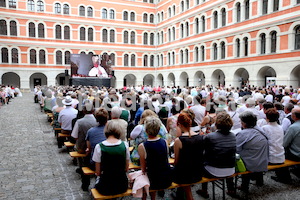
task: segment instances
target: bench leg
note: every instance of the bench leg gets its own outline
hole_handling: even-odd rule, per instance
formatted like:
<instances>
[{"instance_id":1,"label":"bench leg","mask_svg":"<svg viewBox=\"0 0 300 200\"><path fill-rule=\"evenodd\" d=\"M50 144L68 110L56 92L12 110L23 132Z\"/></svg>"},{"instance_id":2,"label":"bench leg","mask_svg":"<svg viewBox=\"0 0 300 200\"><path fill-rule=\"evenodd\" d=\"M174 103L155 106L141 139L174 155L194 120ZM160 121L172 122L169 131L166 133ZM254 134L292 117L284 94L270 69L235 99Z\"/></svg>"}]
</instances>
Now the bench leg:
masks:
<instances>
[{"instance_id":1,"label":"bench leg","mask_svg":"<svg viewBox=\"0 0 300 200\"><path fill-rule=\"evenodd\" d=\"M215 200L215 181L213 181L212 184L212 190L213 196L213 200Z\"/></svg>"}]
</instances>

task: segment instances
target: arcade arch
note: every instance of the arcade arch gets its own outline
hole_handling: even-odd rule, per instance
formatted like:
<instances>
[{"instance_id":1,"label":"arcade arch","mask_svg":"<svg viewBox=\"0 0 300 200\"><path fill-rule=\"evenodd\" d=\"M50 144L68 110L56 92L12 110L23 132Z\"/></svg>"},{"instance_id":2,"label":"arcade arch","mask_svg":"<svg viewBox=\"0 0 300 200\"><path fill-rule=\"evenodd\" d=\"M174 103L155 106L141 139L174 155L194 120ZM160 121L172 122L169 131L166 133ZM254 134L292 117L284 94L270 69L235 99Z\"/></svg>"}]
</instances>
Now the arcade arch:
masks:
<instances>
[{"instance_id":1,"label":"arcade arch","mask_svg":"<svg viewBox=\"0 0 300 200\"><path fill-rule=\"evenodd\" d=\"M179 79L179 83L180 87L189 86L189 78L187 73L186 72L182 72L180 75Z\"/></svg>"},{"instance_id":2,"label":"arcade arch","mask_svg":"<svg viewBox=\"0 0 300 200\"><path fill-rule=\"evenodd\" d=\"M41 73L35 73L31 75L29 79L30 79L30 88L34 88L34 86L39 85L47 85L47 76L45 74Z\"/></svg>"},{"instance_id":3,"label":"arcade arch","mask_svg":"<svg viewBox=\"0 0 300 200\"><path fill-rule=\"evenodd\" d=\"M154 83L154 76L150 74L148 74L144 76L143 81L143 85L155 86L153 85Z\"/></svg>"},{"instance_id":4,"label":"arcade arch","mask_svg":"<svg viewBox=\"0 0 300 200\"><path fill-rule=\"evenodd\" d=\"M201 71L197 71L194 76L194 86L205 86L205 74Z\"/></svg>"},{"instance_id":5,"label":"arcade arch","mask_svg":"<svg viewBox=\"0 0 300 200\"><path fill-rule=\"evenodd\" d=\"M212 85L217 86L225 86L225 75L223 71L219 69L215 70L212 74Z\"/></svg>"},{"instance_id":6,"label":"arcade arch","mask_svg":"<svg viewBox=\"0 0 300 200\"><path fill-rule=\"evenodd\" d=\"M128 74L124 77L123 82L123 86L135 86L136 82L136 76L132 74Z\"/></svg>"},{"instance_id":7,"label":"arcade arch","mask_svg":"<svg viewBox=\"0 0 300 200\"><path fill-rule=\"evenodd\" d=\"M236 70L234 74L233 81L233 86L236 87L245 87L249 81L249 72L244 68L240 68Z\"/></svg>"},{"instance_id":8,"label":"arcade arch","mask_svg":"<svg viewBox=\"0 0 300 200\"><path fill-rule=\"evenodd\" d=\"M170 73L168 76L167 81L167 85L171 87L176 86L175 83L175 77L173 73Z\"/></svg>"},{"instance_id":9,"label":"arcade arch","mask_svg":"<svg viewBox=\"0 0 300 200\"><path fill-rule=\"evenodd\" d=\"M162 74L158 74L157 79L157 85L160 86L164 86L164 78Z\"/></svg>"},{"instance_id":10,"label":"arcade arch","mask_svg":"<svg viewBox=\"0 0 300 200\"><path fill-rule=\"evenodd\" d=\"M300 65L296 66L291 72L290 77L290 85L294 86L293 87L293 88L297 88L300 87L300 81L299 77L300 71Z\"/></svg>"},{"instance_id":11,"label":"arcade arch","mask_svg":"<svg viewBox=\"0 0 300 200\"><path fill-rule=\"evenodd\" d=\"M257 86L266 86L267 77L276 77L276 72L272 67L268 66L266 66L262 67L258 72L257 77Z\"/></svg>"},{"instance_id":12,"label":"arcade arch","mask_svg":"<svg viewBox=\"0 0 300 200\"><path fill-rule=\"evenodd\" d=\"M56 85L66 85L66 80L65 73L61 73L57 75L56 78Z\"/></svg>"},{"instance_id":13,"label":"arcade arch","mask_svg":"<svg viewBox=\"0 0 300 200\"><path fill-rule=\"evenodd\" d=\"M2 78L2 84L5 85L11 85L15 87L19 87L19 88L21 87L20 82L20 76L17 74L13 72L8 72L3 74L1 80Z\"/></svg>"}]
</instances>

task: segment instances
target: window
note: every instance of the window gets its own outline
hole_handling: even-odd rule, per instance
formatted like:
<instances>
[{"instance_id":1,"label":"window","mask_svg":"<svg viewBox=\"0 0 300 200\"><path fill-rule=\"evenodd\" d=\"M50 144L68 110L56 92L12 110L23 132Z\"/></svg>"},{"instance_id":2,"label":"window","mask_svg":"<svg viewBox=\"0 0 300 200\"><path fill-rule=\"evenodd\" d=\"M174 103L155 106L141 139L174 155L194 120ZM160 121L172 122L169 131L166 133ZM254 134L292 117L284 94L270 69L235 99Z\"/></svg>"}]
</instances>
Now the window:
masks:
<instances>
[{"instance_id":1,"label":"window","mask_svg":"<svg viewBox=\"0 0 300 200\"><path fill-rule=\"evenodd\" d=\"M217 44L213 44L213 60L217 60L218 56L217 48Z\"/></svg>"},{"instance_id":2,"label":"window","mask_svg":"<svg viewBox=\"0 0 300 200\"><path fill-rule=\"evenodd\" d=\"M163 45L164 41L164 33L165 32L161 31L161 42Z\"/></svg>"},{"instance_id":3,"label":"window","mask_svg":"<svg viewBox=\"0 0 300 200\"><path fill-rule=\"evenodd\" d=\"M69 5L68 4L64 4L63 7L63 14L64 14L68 15L69 13Z\"/></svg>"},{"instance_id":4,"label":"window","mask_svg":"<svg viewBox=\"0 0 300 200\"><path fill-rule=\"evenodd\" d=\"M6 0L0 0L0 7L6 7Z\"/></svg>"},{"instance_id":5,"label":"window","mask_svg":"<svg viewBox=\"0 0 300 200\"><path fill-rule=\"evenodd\" d=\"M55 8L54 6L55 10L55 14L60 14L61 12L61 4L59 3L55 3Z\"/></svg>"},{"instance_id":6,"label":"window","mask_svg":"<svg viewBox=\"0 0 300 200\"><path fill-rule=\"evenodd\" d=\"M218 28L218 14L216 10L213 14L214 26L215 29Z\"/></svg>"},{"instance_id":7,"label":"window","mask_svg":"<svg viewBox=\"0 0 300 200\"><path fill-rule=\"evenodd\" d=\"M110 14L110 19L115 19L115 11L111 9L110 8L109 16Z\"/></svg>"},{"instance_id":8,"label":"window","mask_svg":"<svg viewBox=\"0 0 300 200\"><path fill-rule=\"evenodd\" d=\"M163 66L164 65L164 61L163 54L161 54L161 65L159 66Z\"/></svg>"},{"instance_id":9,"label":"window","mask_svg":"<svg viewBox=\"0 0 300 200\"><path fill-rule=\"evenodd\" d=\"M275 31L274 30L271 34L271 53L275 53L276 52L276 48L277 44L276 46L277 40L277 32Z\"/></svg>"},{"instance_id":10,"label":"window","mask_svg":"<svg viewBox=\"0 0 300 200\"><path fill-rule=\"evenodd\" d=\"M93 41L93 28L88 28L88 41Z\"/></svg>"},{"instance_id":11,"label":"window","mask_svg":"<svg viewBox=\"0 0 300 200\"><path fill-rule=\"evenodd\" d=\"M156 41L157 39L157 43L159 46L160 42L160 33L158 31L157 35L156 39L157 37Z\"/></svg>"},{"instance_id":12,"label":"window","mask_svg":"<svg viewBox=\"0 0 300 200\"><path fill-rule=\"evenodd\" d=\"M87 16L89 17L93 17L93 8L92 7L88 7L87 10Z\"/></svg>"},{"instance_id":13,"label":"window","mask_svg":"<svg viewBox=\"0 0 300 200\"><path fill-rule=\"evenodd\" d=\"M123 13L123 20L129 21L128 20L128 13L129 12L125 11Z\"/></svg>"},{"instance_id":14,"label":"window","mask_svg":"<svg viewBox=\"0 0 300 200\"><path fill-rule=\"evenodd\" d=\"M18 63L19 62L18 59L18 49L14 48L11 50L11 53L12 63Z\"/></svg>"},{"instance_id":15,"label":"window","mask_svg":"<svg viewBox=\"0 0 300 200\"><path fill-rule=\"evenodd\" d=\"M194 52L195 56L195 62L199 62L199 49L200 48L196 47Z\"/></svg>"},{"instance_id":16,"label":"window","mask_svg":"<svg viewBox=\"0 0 300 200\"><path fill-rule=\"evenodd\" d=\"M151 55L150 58L150 67L154 67L154 55Z\"/></svg>"},{"instance_id":17,"label":"window","mask_svg":"<svg viewBox=\"0 0 300 200\"><path fill-rule=\"evenodd\" d=\"M3 48L2 47L1 52L2 63L8 63L8 49L7 48Z\"/></svg>"},{"instance_id":18,"label":"window","mask_svg":"<svg viewBox=\"0 0 300 200\"><path fill-rule=\"evenodd\" d=\"M240 57L240 39L236 39L236 57Z\"/></svg>"},{"instance_id":19,"label":"window","mask_svg":"<svg viewBox=\"0 0 300 200\"><path fill-rule=\"evenodd\" d=\"M171 35L171 29L168 29L168 41L170 42L172 38Z\"/></svg>"},{"instance_id":20,"label":"window","mask_svg":"<svg viewBox=\"0 0 300 200\"><path fill-rule=\"evenodd\" d=\"M10 21L10 35L13 36L17 36L17 25L15 21Z\"/></svg>"},{"instance_id":21,"label":"window","mask_svg":"<svg viewBox=\"0 0 300 200\"><path fill-rule=\"evenodd\" d=\"M108 42L108 33L107 29L103 29L102 32L102 41L104 42Z\"/></svg>"},{"instance_id":22,"label":"window","mask_svg":"<svg viewBox=\"0 0 300 200\"><path fill-rule=\"evenodd\" d=\"M7 24L5 20L0 20L0 35L7 35Z\"/></svg>"},{"instance_id":23,"label":"window","mask_svg":"<svg viewBox=\"0 0 300 200\"><path fill-rule=\"evenodd\" d=\"M168 65L171 65L171 55L169 51L168 55L167 59L168 57Z\"/></svg>"},{"instance_id":24,"label":"window","mask_svg":"<svg viewBox=\"0 0 300 200\"><path fill-rule=\"evenodd\" d=\"M174 28L173 26L172 31L173 40L175 40L175 26Z\"/></svg>"},{"instance_id":25,"label":"window","mask_svg":"<svg viewBox=\"0 0 300 200\"><path fill-rule=\"evenodd\" d=\"M244 56L248 56L248 38L246 37L242 40L244 40Z\"/></svg>"},{"instance_id":26,"label":"window","mask_svg":"<svg viewBox=\"0 0 300 200\"><path fill-rule=\"evenodd\" d=\"M202 28L202 32L205 32L205 25L206 27L205 22L205 16L202 16L201 18Z\"/></svg>"},{"instance_id":27,"label":"window","mask_svg":"<svg viewBox=\"0 0 300 200\"><path fill-rule=\"evenodd\" d=\"M241 21L241 7L240 3L237 3L236 6L236 21L239 22Z\"/></svg>"},{"instance_id":28,"label":"window","mask_svg":"<svg viewBox=\"0 0 300 200\"><path fill-rule=\"evenodd\" d=\"M143 36L143 43L144 45L148 45L148 33L144 33Z\"/></svg>"},{"instance_id":29,"label":"window","mask_svg":"<svg viewBox=\"0 0 300 200\"><path fill-rule=\"evenodd\" d=\"M131 56L131 66L135 66L135 55L133 53Z\"/></svg>"},{"instance_id":30,"label":"window","mask_svg":"<svg viewBox=\"0 0 300 200\"><path fill-rule=\"evenodd\" d=\"M35 24L32 22L30 22L29 25L29 37L35 37Z\"/></svg>"},{"instance_id":31,"label":"window","mask_svg":"<svg viewBox=\"0 0 300 200\"><path fill-rule=\"evenodd\" d=\"M150 23L154 23L154 15L152 14L150 14Z\"/></svg>"},{"instance_id":32,"label":"window","mask_svg":"<svg viewBox=\"0 0 300 200\"><path fill-rule=\"evenodd\" d=\"M57 51L56 54L56 64L62 64L62 51Z\"/></svg>"},{"instance_id":33,"label":"window","mask_svg":"<svg viewBox=\"0 0 300 200\"><path fill-rule=\"evenodd\" d=\"M38 26L38 38L45 38L45 36L44 25L41 23L39 23Z\"/></svg>"},{"instance_id":34,"label":"window","mask_svg":"<svg viewBox=\"0 0 300 200\"><path fill-rule=\"evenodd\" d=\"M175 62L175 52L172 52L172 63L174 66Z\"/></svg>"},{"instance_id":35,"label":"window","mask_svg":"<svg viewBox=\"0 0 300 200\"><path fill-rule=\"evenodd\" d=\"M204 61L205 59L205 49L203 45L201 47L201 61Z\"/></svg>"},{"instance_id":36,"label":"window","mask_svg":"<svg viewBox=\"0 0 300 200\"><path fill-rule=\"evenodd\" d=\"M225 59L226 50L225 43L223 42L221 42L220 46L221 44L221 59Z\"/></svg>"},{"instance_id":37,"label":"window","mask_svg":"<svg viewBox=\"0 0 300 200\"><path fill-rule=\"evenodd\" d=\"M35 11L35 5L34 0L28 0L27 5L28 11Z\"/></svg>"},{"instance_id":38,"label":"window","mask_svg":"<svg viewBox=\"0 0 300 200\"><path fill-rule=\"evenodd\" d=\"M168 17L170 18L172 16L172 12L170 6L168 9Z\"/></svg>"},{"instance_id":39,"label":"window","mask_svg":"<svg viewBox=\"0 0 300 200\"><path fill-rule=\"evenodd\" d=\"M177 14L176 13L176 8L174 4L173 6L173 15Z\"/></svg>"},{"instance_id":40,"label":"window","mask_svg":"<svg viewBox=\"0 0 300 200\"><path fill-rule=\"evenodd\" d=\"M37 63L36 54L36 50L32 49L30 51L30 64L36 64Z\"/></svg>"},{"instance_id":41,"label":"window","mask_svg":"<svg viewBox=\"0 0 300 200\"><path fill-rule=\"evenodd\" d=\"M44 50L40 50L39 53L39 64L46 64L46 60L45 51Z\"/></svg>"},{"instance_id":42,"label":"window","mask_svg":"<svg viewBox=\"0 0 300 200\"><path fill-rule=\"evenodd\" d=\"M154 0L150 0L149 3L154 3Z\"/></svg>"},{"instance_id":43,"label":"window","mask_svg":"<svg viewBox=\"0 0 300 200\"><path fill-rule=\"evenodd\" d=\"M86 31L84 27L81 27L80 30L80 39L81 41L85 41L86 40L85 37L85 31Z\"/></svg>"},{"instance_id":44,"label":"window","mask_svg":"<svg viewBox=\"0 0 300 200\"><path fill-rule=\"evenodd\" d=\"M300 26L297 26L295 29L295 48L296 50L300 49Z\"/></svg>"},{"instance_id":45,"label":"window","mask_svg":"<svg viewBox=\"0 0 300 200\"><path fill-rule=\"evenodd\" d=\"M44 12L44 2L40 0L38 1L37 2L37 11L40 12Z\"/></svg>"},{"instance_id":46,"label":"window","mask_svg":"<svg viewBox=\"0 0 300 200\"><path fill-rule=\"evenodd\" d=\"M16 8L16 2L17 4L16 0L9 0L9 8Z\"/></svg>"},{"instance_id":47,"label":"window","mask_svg":"<svg viewBox=\"0 0 300 200\"><path fill-rule=\"evenodd\" d=\"M247 0L245 2L245 20L249 19L250 15L250 2L251 1Z\"/></svg>"},{"instance_id":48,"label":"window","mask_svg":"<svg viewBox=\"0 0 300 200\"><path fill-rule=\"evenodd\" d=\"M221 11L222 21L222 26L225 26L226 24L226 11L224 7Z\"/></svg>"},{"instance_id":49,"label":"window","mask_svg":"<svg viewBox=\"0 0 300 200\"><path fill-rule=\"evenodd\" d=\"M154 33L151 33L150 36L150 45L154 45Z\"/></svg>"},{"instance_id":50,"label":"window","mask_svg":"<svg viewBox=\"0 0 300 200\"><path fill-rule=\"evenodd\" d=\"M135 44L135 32L133 31L131 31L130 38L130 42L131 44Z\"/></svg>"},{"instance_id":51,"label":"window","mask_svg":"<svg viewBox=\"0 0 300 200\"><path fill-rule=\"evenodd\" d=\"M260 44L261 42L260 47L261 47L260 50L261 52L259 53L264 54L266 53L266 36L263 32L263 34L261 34L260 39Z\"/></svg>"},{"instance_id":52,"label":"window","mask_svg":"<svg viewBox=\"0 0 300 200\"><path fill-rule=\"evenodd\" d=\"M110 30L110 42L113 43L115 42L115 30Z\"/></svg>"},{"instance_id":53,"label":"window","mask_svg":"<svg viewBox=\"0 0 300 200\"><path fill-rule=\"evenodd\" d=\"M199 20L197 17L195 20L195 33L198 34L199 34Z\"/></svg>"},{"instance_id":54,"label":"window","mask_svg":"<svg viewBox=\"0 0 300 200\"><path fill-rule=\"evenodd\" d=\"M130 21L135 21L135 14L136 13L132 12L130 14Z\"/></svg>"},{"instance_id":55,"label":"window","mask_svg":"<svg viewBox=\"0 0 300 200\"><path fill-rule=\"evenodd\" d=\"M181 1L181 12L184 12L184 1Z\"/></svg>"},{"instance_id":56,"label":"window","mask_svg":"<svg viewBox=\"0 0 300 200\"><path fill-rule=\"evenodd\" d=\"M67 64L71 64L70 57L71 53L68 51L66 51L65 54L65 62L66 66Z\"/></svg>"},{"instance_id":57,"label":"window","mask_svg":"<svg viewBox=\"0 0 300 200\"><path fill-rule=\"evenodd\" d=\"M128 44L128 31L124 31L123 40L124 43L127 44Z\"/></svg>"},{"instance_id":58,"label":"window","mask_svg":"<svg viewBox=\"0 0 300 200\"><path fill-rule=\"evenodd\" d=\"M165 20L164 19L164 12L161 12L161 21Z\"/></svg>"},{"instance_id":59,"label":"window","mask_svg":"<svg viewBox=\"0 0 300 200\"><path fill-rule=\"evenodd\" d=\"M262 14L267 14L268 10L268 0L263 0L262 10Z\"/></svg>"},{"instance_id":60,"label":"window","mask_svg":"<svg viewBox=\"0 0 300 200\"><path fill-rule=\"evenodd\" d=\"M143 22L147 22L148 21L148 17L147 13L144 13L143 16Z\"/></svg>"},{"instance_id":61,"label":"window","mask_svg":"<svg viewBox=\"0 0 300 200\"><path fill-rule=\"evenodd\" d=\"M70 27L69 26L65 26L64 29L64 39L69 40L70 40Z\"/></svg>"},{"instance_id":62,"label":"window","mask_svg":"<svg viewBox=\"0 0 300 200\"><path fill-rule=\"evenodd\" d=\"M102 9L102 17L103 19L107 19L107 9Z\"/></svg>"},{"instance_id":63,"label":"window","mask_svg":"<svg viewBox=\"0 0 300 200\"><path fill-rule=\"evenodd\" d=\"M60 25L56 25L55 27L55 31L56 39L62 39L62 33L61 26Z\"/></svg>"},{"instance_id":64,"label":"window","mask_svg":"<svg viewBox=\"0 0 300 200\"><path fill-rule=\"evenodd\" d=\"M180 26L181 38L185 37L184 36L184 25L182 23Z\"/></svg>"},{"instance_id":65,"label":"window","mask_svg":"<svg viewBox=\"0 0 300 200\"><path fill-rule=\"evenodd\" d=\"M273 10L274 12L279 10L279 0L273 0Z\"/></svg>"},{"instance_id":66,"label":"window","mask_svg":"<svg viewBox=\"0 0 300 200\"><path fill-rule=\"evenodd\" d=\"M189 23L187 22L185 23L186 33L186 37L190 36L189 35Z\"/></svg>"},{"instance_id":67,"label":"window","mask_svg":"<svg viewBox=\"0 0 300 200\"><path fill-rule=\"evenodd\" d=\"M80 6L79 11L79 16L85 16L85 7L84 6Z\"/></svg>"},{"instance_id":68,"label":"window","mask_svg":"<svg viewBox=\"0 0 300 200\"><path fill-rule=\"evenodd\" d=\"M184 60L184 59L183 56L184 58L183 51L184 50L181 50L180 53L180 63L183 64Z\"/></svg>"},{"instance_id":69,"label":"window","mask_svg":"<svg viewBox=\"0 0 300 200\"><path fill-rule=\"evenodd\" d=\"M189 52L187 48L185 51L185 63L189 63Z\"/></svg>"},{"instance_id":70,"label":"window","mask_svg":"<svg viewBox=\"0 0 300 200\"><path fill-rule=\"evenodd\" d=\"M148 65L148 55L144 55L143 63L144 67L147 67Z\"/></svg>"},{"instance_id":71,"label":"window","mask_svg":"<svg viewBox=\"0 0 300 200\"><path fill-rule=\"evenodd\" d=\"M124 57L124 66L128 66L128 56L129 58L128 54L125 54Z\"/></svg>"},{"instance_id":72,"label":"window","mask_svg":"<svg viewBox=\"0 0 300 200\"><path fill-rule=\"evenodd\" d=\"M189 9L189 0L186 0L186 9Z\"/></svg>"}]
</instances>

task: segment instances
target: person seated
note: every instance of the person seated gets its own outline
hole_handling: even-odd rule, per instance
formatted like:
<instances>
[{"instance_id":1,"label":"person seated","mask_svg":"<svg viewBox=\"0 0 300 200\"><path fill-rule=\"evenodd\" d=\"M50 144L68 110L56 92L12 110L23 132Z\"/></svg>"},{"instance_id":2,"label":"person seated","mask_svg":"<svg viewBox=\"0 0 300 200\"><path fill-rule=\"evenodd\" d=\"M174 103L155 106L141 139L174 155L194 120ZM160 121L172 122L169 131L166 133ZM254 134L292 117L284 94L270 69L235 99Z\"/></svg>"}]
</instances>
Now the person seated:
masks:
<instances>
[{"instance_id":1,"label":"person seated","mask_svg":"<svg viewBox=\"0 0 300 200\"><path fill-rule=\"evenodd\" d=\"M147 132L148 138L145 142L141 143L138 147L138 151L140 158L141 168L144 174L148 173L147 174L150 182L150 190L158 190L167 188L172 184L171 170L170 165L168 159L168 148L167 141L157 136L160 130L161 125L161 121L156 116L150 116L146 118L144 125L145 129L146 134ZM150 192L151 200L156 199L156 192ZM143 199L146 200L146 195L144 192Z\"/></svg>"},{"instance_id":2,"label":"person seated","mask_svg":"<svg viewBox=\"0 0 300 200\"><path fill-rule=\"evenodd\" d=\"M96 145L93 156L93 160L96 164L96 170L97 180L95 186L99 193L105 195L114 195L126 192L128 188L128 179L126 174L128 170L130 157L129 151L128 144L119 139L122 133L122 128L116 121L112 120L108 121L105 127L104 132L107 139L104 141Z\"/></svg>"},{"instance_id":3,"label":"person seated","mask_svg":"<svg viewBox=\"0 0 300 200\"><path fill-rule=\"evenodd\" d=\"M202 178L203 159L204 145L204 136L197 133L191 130L192 122L191 116L187 113L182 113L178 116L177 125L182 131L182 135L175 139L174 148L175 155L174 170L174 182L181 184L189 184L199 182ZM177 192L176 199L185 199L182 195L184 189L187 200L191 200L193 199L190 185L185 187L179 188L178 187Z\"/></svg>"}]
</instances>

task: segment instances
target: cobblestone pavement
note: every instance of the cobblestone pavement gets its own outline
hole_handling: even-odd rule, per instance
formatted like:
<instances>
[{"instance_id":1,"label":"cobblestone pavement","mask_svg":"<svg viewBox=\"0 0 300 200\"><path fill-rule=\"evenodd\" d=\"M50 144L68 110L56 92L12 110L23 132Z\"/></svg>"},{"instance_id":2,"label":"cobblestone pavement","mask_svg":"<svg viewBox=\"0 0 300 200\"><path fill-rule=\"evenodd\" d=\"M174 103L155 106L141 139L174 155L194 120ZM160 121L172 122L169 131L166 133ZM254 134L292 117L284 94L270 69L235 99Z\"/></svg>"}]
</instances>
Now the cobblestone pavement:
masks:
<instances>
[{"instance_id":1,"label":"cobblestone pavement","mask_svg":"<svg viewBox=\"0 0 300 200\"><path fill-rule=\"evenodd\" d=\"M75 171L77 167L72 164L72 159L64 149L58 149L52 128L47 121L47 116L41 112L38 104L33 103L33 94L26 92L23 96L12 99L9 105L2 106L0 109L0 199L10 200L21 199L36 199L34 200L47 199L58 200L62 199L71 200L84 199L88 200L92 199L89 192L84 192L80 189L81 183L80 176ZM288 185L275 182L269 178L275 173L269 172L264 176L265 185L261 187L253 185L250 188L250 192L249 199L289 200L293 200L300 199L300 179L293 175L293 183ZM201 186L197 185L192 188L193 194L195 200L202 199L194 192ZM156 199L171 200L171 191L166 191L165 197ZM216 199L221 199L221 191L217 189ZM239 197L243 197L244 193L238 192ZM232 198L227 195L225 199L239 199L237 198ZM127 197L126 196L125 200L138 198ZM91 188L93 185L93 181L91 181ZM211 183L208 187L211 188Z\"/></svg>"}]
</instances>

